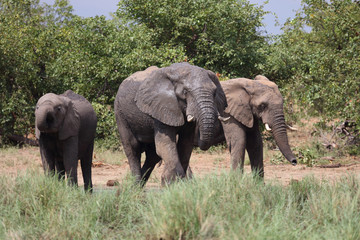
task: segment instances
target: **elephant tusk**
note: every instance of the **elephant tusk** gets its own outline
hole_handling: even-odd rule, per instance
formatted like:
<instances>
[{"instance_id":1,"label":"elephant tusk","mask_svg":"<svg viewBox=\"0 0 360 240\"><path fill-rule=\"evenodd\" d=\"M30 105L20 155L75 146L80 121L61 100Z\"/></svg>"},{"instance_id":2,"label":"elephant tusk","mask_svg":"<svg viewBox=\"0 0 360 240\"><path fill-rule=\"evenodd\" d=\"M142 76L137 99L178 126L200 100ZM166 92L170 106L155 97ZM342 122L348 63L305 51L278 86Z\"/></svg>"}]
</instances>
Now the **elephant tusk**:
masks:
<instances>
[{"instance_id":1,"label":"elephant tusk","mask_svg":"<svg viewBox=\"0 0 360 240\"><path fill-rule=\"evenodd\" d=\"M223 117L219 115L218 118L219 120L225 122L229 120L231 118L229 117Z\"/></svg>"},{"instance_id":2,"label":"elephant tusk","mask_svg":"<svg viewBox=\"0 0 360 240\"><path fill-rule=\"evenodd\" d=\"M265 128L267 131L271 131L271 129L267 123L265 124Z\"/></svg>"},{"instance_id":3,"label":"elephant tusk","mask_svg":"<svg viewBox=\"0 0 360 240\"><path fill-rule=\"evenodd\" d=\"M192 122L194 120L194 116L192 115L187 115L187 120L188 122Z\"/></svg>"},{"instance_id":4,"label":"elephant tusk","mask_svg":"<svg viewBox=\"0 0 360 240\"><path fill-rule=\"evenodd\" d=\"M286 126L289 130L294 131L298 131L298 129L287 124L286 125Z\"/></svg>"}]
</instances>

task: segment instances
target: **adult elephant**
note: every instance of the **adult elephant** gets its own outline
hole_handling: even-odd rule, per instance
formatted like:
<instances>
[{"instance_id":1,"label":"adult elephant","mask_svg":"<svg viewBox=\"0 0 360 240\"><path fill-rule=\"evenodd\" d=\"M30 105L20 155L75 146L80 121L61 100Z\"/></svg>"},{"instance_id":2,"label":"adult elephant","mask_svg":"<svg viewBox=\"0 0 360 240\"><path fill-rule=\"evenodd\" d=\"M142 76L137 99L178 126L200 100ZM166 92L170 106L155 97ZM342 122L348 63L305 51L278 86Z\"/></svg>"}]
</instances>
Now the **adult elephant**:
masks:
<instances>
[{"instance_id":1,"label":"adult elephant","mask_svg":"<svg viewBox=\"0 0 360 240\"><path fill-rule=\"evenodd\" d=\"M39 141L41 157L43 166L45 172L53 174L56 170L60 178L65 177L65 172L71 184L77 185L77 173L78 159L80 159L84 182L84 186L85 190L92 191L91 169L94 139L97 123L97 117L90 103L83 97L70 90L68 90L60 95L51 93L47 93L38 100L35 112L35 125L36 137Z\"/></svg>"},{"instance_id":2,"label":"adult elephant","mask_svg":"<svg viewBox=\"0 0 360 240\"><path fill-rule=\"evenodd\" d=\"M214 124L227 105L225 95L215 74L208 70L185 63L175 63L168 67L160 68L153 66L143 71L137 72L123 81L119 87L114 104L116 119L121 141L130 166L131 172L141 184L145 184L156 164L162 159L165 165L162 175L162 184L171 182L177 177L181 178L185 176L193 146L196 125L200 133L198 145L204 150L208 149L214 135ZM140 158L143 151L147 155L142 167Z\"/></svg>"},{"instance_id":3,"label":"adult elephant","mask_svg":"<svg viewBox=\"0 0 360 240\"><path fill-rule=\"evenodd\" d=\"M224 116L216 125L216 137L212 143L212 145L218 144L226 140L231 156L231 168L235 169L239 168L243 171L244 165L245 149L248 153L252 170L255 171L262 177L264 176L263 155L263 144L261 134L259 127L260 120L265 124L267 129L271 128L275 141L283 155L291 164L296 165L297 161L289 145L283 109L283 98L276 84L263 76L257 75L254 80L243 78L231 79L226 81L222 81L221 85L226 95L228 106L225 110Z\"/></svg>"}]
</instances>

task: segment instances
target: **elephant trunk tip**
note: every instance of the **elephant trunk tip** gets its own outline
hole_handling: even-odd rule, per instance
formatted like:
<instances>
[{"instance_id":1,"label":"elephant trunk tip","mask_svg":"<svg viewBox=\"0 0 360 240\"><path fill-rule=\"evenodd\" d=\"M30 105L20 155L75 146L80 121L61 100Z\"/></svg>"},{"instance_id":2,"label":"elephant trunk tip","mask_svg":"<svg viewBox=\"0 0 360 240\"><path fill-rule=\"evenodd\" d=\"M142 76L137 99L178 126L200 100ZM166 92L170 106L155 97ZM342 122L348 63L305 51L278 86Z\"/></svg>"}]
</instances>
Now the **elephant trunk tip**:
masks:
<instances>
[{"instance_id":1,"label":"elephant trunk tip","mask_svg":"<svg viewBox=\"0 0 360 240\"><path fill-rule=\"evenodd\" d=\"M199 144L198 144L200 149L204 151L208 150L210 147L212 145L201 140L199 140Z\"/></svg>"},{"instance_id":2,"label":"elephant trunk tip","mask_svg":"<svg viewBox=\"0 0 360 240\"><path fill-rule=\"evenodd\" d=\"M54 116L52 114L48 114L46 118L46 122L49 126L50 125L54 122Z\"/></svg>"},{"instance_id":3,"label":"elephant trunk tip","mask_svg":"<svg viewBox=\"0 0 360 240\"><path fill-rule=\"evenodd\" d=\"M294 158L290 160L290 163L294 166L298 165L297 164L297 160L298 159Z\"/></svg>"}]
</instances>

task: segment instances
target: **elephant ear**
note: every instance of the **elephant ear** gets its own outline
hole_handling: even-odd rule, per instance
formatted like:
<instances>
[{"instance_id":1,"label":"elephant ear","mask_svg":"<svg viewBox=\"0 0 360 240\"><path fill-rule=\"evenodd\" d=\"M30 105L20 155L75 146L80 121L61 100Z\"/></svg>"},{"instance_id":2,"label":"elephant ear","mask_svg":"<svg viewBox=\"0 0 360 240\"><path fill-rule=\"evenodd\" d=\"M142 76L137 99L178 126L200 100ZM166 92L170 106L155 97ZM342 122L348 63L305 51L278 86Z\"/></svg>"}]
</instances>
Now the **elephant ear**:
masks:
<instances>
[{"instance_id":1,"label":"elephant ear","mask_svg":"<svg viewBox=\"0 0 360 240\"><path fill-rule=\"evenodd\" d=\"M35 133L36 139L40 139L41 132L40 131L36 126L38 125L36 123L35 126Z\"/></svg>"},{"instance_id":2,"label":"elephant ear","mask_svg":"<svg viewBox=\"0 0 360 240\"><path fill-rule=\"evenodd\" d=\"M248 93L244 84L245 79L233 79L227 81L222 85L227 99L228 106L224 111L229 114L248 128L252 128L254 122L252 110L250 105L251 97L249 93Z\"/></svg>"},{"instance_id":3,"label":"elephant ear","mask_svg":"<svg viewBox=\"0 0 360 240\"><path fill-rule=\"evenodd\" d=\"M80 117L73 102L69 98L65 97L61 97L62 100L63 98L64 106L65 104L67 110L66 111L63 122L59 129L58 135L60 140L64 140L70 137L78 135L80 127Z\"/></svg>"},{"instance_id":4,"label":"elephant ear","mask_svg":"<svg viewBox=\"0 0 360 240\"><path fill-rule=\"evenodd\" d=\"M208 70L208 73L210 78L216 86L215 102L218 112L219 110L220 115L223 115L225 108L228 106L225 94L216 74L211 71Z\"/></svg>"},{"instance_id":5,"label":"elephant ear","mask_svg":"<svg viewBox=\"0 0 360 240\"><path fill-rule=\"evenodd\" d=\"M172 126L181 126L185 123L183 114L181 110L175 93L175 89L170 77L166 73L163 68L152 72L150 76L144 80L142 84L141 84L135 97L135 101L138 108L143 112L149 115L167 125Z\"/></svg>"},{"instance_id":6,"label":"elephant ear","mask_svg":"<svg viewBox=\"0 0 360 240\"><path fill-rule=\"evenodd\" d=\"M253 79L255 80L259 80L270 81L268 78L262 75L258 75Z\"/></svg>"},{"instance_id":7,"label":"elephant ear","mask_svg":"<svg viewBox=\"0 0 360 240\"><path fill-rule=\"evenodd\" d=\"M278 89L278 88L277 84L271 81L266 77L262 75L258 75L253 79L260 83L264 85L268 86L272 88Z\"/></svg>"}]
</instances>

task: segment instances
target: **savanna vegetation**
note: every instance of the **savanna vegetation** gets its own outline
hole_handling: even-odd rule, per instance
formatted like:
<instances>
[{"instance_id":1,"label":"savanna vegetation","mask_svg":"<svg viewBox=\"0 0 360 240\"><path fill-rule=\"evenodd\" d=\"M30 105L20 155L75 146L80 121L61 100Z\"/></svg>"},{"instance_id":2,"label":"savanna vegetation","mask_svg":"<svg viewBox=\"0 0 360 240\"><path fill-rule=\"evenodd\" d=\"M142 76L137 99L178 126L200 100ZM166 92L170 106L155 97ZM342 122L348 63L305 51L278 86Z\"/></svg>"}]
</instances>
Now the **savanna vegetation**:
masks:
<instances>
[{"instance_id":1,"label":"savanna vegetation","mask_svg":"<svg viewBox=\"0 0 360 240\"><path fill-rule=\"evenodd\" d=\"M34 107L37 100L47 92L62 93L69 88L88 98L98 115L97 148L118 149L119 145L112 104L119 84L129 75L152 65L163 67L175 62L186 61L213 71L223 80L235 77L252 78L261 73L278 84L284 96L287 122L301 126L304 118L315 117L313 135L328 136L328 142L312 142L294 149L300 163L312 166L332 148L332 156L360 154L360 2L356 0L303 0L295 18L285 22L282 35L272 36L262 30L262 20L266 13L262 6L251 4L246 0L160 0L156 1L136 0L119 0L118 9L110 19L103 16L86 18L75 15L68 0L56 0L54 5L47 5L35 0L0 0L0 148L16 145L34 133ZM360 181L359 177L349 176L337 182L327 182L309 178L302 181L292 181L287 187L272 181L267 184L236 172L176 183L158 191L144 191L135 187L131 178L125 179L115 191L97 191L91 196L56 179L43 176L37 169L16 177L0 176L0 239L238 239L359 239ZM274 154L269 161L274 164L283 163L283 156ZM265 134L264 138L268 149L273 144L271 137Z\"/></svg>"},{"instance_id":2,"label":"savanna vegetation","mask_svg":"<svg viewBox=\"0 0 360 240\"><path fill-rule=\"evenodd\" d=\"M34 106L38 98L48 92L60 93L68 89L72 89L90 100L98 113L99 123L97 138L102 145L109 147L118 145L112 107L115 94L121 81L135 71L142 70L151 65L166 66L174 62L187 61L218 73L221 79L236 77L253 77L257 74L264 74L279 85L284 94L289 120L298 120L300 111L313 116L320 116L323 123L335 119L339 122L348 121L353 127L353 136L357 137L360 124L359 70L360 60L360 5L358 1L346 0L304 0L295 18L288 21L283 27L283 35L272 36L261 30L263 16L268 13L264 11L263 6L254 5L245 0L239 1L232 0L218 1L213 0L195 1L180 0L176 1L133 1L121 0L118 4L118 9L110 20L102 16L86 18L75 15L69 2L65 0L56 0L54 5L47 5L36 0L0 0L0 83L1 89L0 116L1 146L11 143L8 136L15 135L27 136L34 131Z\"/></svg>"},{"instance_id":3,"label":"savanna vegetation","mask_svg":"<svg viewBox=\"0 0 360 240\"><path fill-rule=\"evenodd\" d=\"M96 192L91 196L78 189L67 186L65 182L52 178L48 178L36 172L30 172L17 178L15 182L5 177L0 177L0 238L5 239L355 239L360 239L359 217L360 205L360 180L353 176L344 177L335 184L310 178L291 182L287 187L277 184L265 184L247 175L242 175L237 172L224 173L219 176L209 175L201 179L176 183L159 191L143 191L135 186L131 178L125 179L115 193L111 191Z\"/></svg>"}]
</instances>

